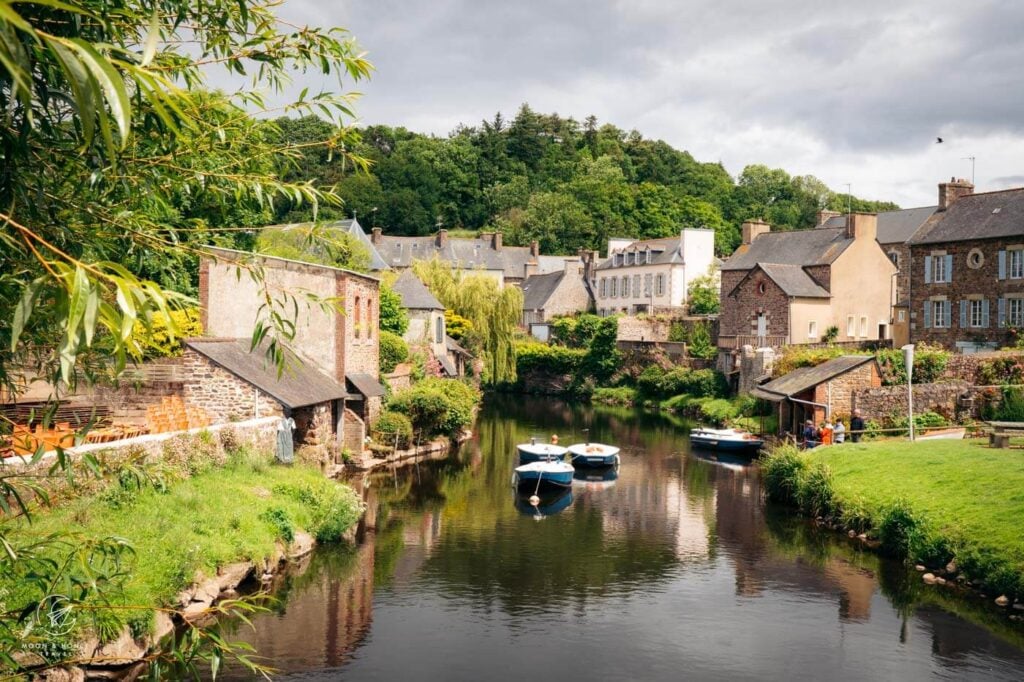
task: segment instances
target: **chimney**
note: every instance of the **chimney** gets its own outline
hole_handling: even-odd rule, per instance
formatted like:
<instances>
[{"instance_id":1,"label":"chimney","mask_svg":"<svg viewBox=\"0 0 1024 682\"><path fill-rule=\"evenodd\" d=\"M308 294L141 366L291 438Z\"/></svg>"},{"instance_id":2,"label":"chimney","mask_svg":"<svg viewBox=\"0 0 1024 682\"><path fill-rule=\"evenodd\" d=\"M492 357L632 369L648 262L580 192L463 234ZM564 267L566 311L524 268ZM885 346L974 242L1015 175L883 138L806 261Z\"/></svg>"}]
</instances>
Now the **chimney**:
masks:
<instances>
[{"instance_id":1,"label":"chimney","mask_svg":"<svg viewBox=\"0 0 1024 682\"><path fill-rule=\"evenodd\" d=\"M501 231L493 233L493 239L492 243L494 251L501 251L502 247L503 235Z\"/></svg>"},{"instance_id":2,"label":"chimney","mask_svg":"<svg viewBox=\"0 0 1024 682\"><path fill-rule=\"evenodd\" d=\"M382 233L382 228L374 227L371 234L371 244L377 245L381 243Z\"/></svg>"},{"instance_id":3,"label":"chimney","mask_svg":"<svg viewBox=\"0 0 1024 682\"><path fill-rule=\"evenodd\" d=\"M841 215L841 213L834 211L824 209L817 212L817 219L816 226L820 226L825 224L830 219Z\"/></svg>"},{"instance_id":4,"label":"chimney","mask_svg":"<svg viewBox=\"0 0 1024 682\"><path fill-rule=\"evenodd\" d=\"M847 226L846 233L848 237L857 240L866 239L875 240L877 236L877 215L873 213L866 213L856 212L847 216Z\"/></svg>"},{"instance_id":5,"label":"chimney","mask_svg":"<svg viewBox=\"0 0 1024 682\"><path fill-rule=\"evenodd\" d=\"M564 261L564 270L565 274L575 274L577 275L582 274L583 269L582 264L582 260L578 258L576 259L567 257Z\"/></svg>"},{"instance_id":6,"label":"chimney","mask_svg":"<svg viewBox=\"0 0 1024 682\"><path fill-rule=\"evenodd\" d=\"M965 179L951 178L950 182L946 183L940 183L938 186L938 211L944 211L961 197L973 194L974 189L974 185Z\"/></svg>"},{"instance_id":7,"label":"chimney","mask_svg":"<svg viewBox=\"0 0 1024 682\"><path fill-rule=\"evenodd\" d=\"M448 233L447 229L442 228L437 232L436 239L436 243L437 247L442 248L446 247L448 242Z\"/></svg>"},{"instance_id":8,"label":"chimney","mask_svg":"<svg viewBox=\"0 0 1024 682\"><path fill-rule=\"evenodd\" d=\"M539 242L536 240L532 240L529 247L531 257L536 258L540 256Z\"/></svg>"},{"instance_id":9,"label":"chimney","mask_svg":"<svg viewBox=\"0 0 1024 682\"><path fill-rule=\"evenodd\" d=\"M743 245L749 245L760 235L770 232L770 225L759 219L744 222L741 228Z\"/></svg>"},{"instance_id":10,"label":"chimney","mask_svg":"<svg viewBox=\"0 0 1024 682\"><path fill-rule=\"evenodd\" d=\"M536 274L538 266L536 262L531 261L524 264L524 280L532 275Z\"/></svg>"}]
</instances>

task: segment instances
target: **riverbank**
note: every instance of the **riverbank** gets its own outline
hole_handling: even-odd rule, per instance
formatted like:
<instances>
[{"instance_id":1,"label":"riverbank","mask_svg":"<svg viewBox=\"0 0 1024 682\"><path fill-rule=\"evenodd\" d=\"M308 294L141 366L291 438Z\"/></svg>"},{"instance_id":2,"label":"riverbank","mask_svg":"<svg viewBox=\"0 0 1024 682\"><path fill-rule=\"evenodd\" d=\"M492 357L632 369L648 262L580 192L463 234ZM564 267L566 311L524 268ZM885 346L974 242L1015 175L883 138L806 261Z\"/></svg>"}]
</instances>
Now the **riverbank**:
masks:
<instances>
[{"instance_id":1,"label":"riverbank","mask_svg":"<svg viewBox=\"0 0 1024 682\"><path fill-rule=\"evenodd\" d=\"M285 561L310 551L316 542L338 541L357 522L363 506L350 487L325 478L318 469L301 465L277 466L269 454L243 447L224 453L190 450L144 468L121 468L107 486L91 494L66 501L53 510L37 510L32 523L18 522L6 538L20 552L38 552L38 561L68 562L57 592L68 594L68 618L60 628L37 627L20 656L23 665L53 664L71 660L78 665L124 666L147 655L176 624L202 617L210 606L249 577L259 578L276 571ZM8 608L36 602L47 593L24 575L0 575L0 591ZM88 586L90 579L101 585ZM53 535L57 543L46 542Z\"/></svg>"},{"instance_id":2,"label":"riverbank","mask_svg":"<svg viewBox=\"0 0 1024 682\"><path fill-rule=\"evenodd\" d=\"M951 583L975 587L1005 606L1024 598L1024 535L1020 531L1020 520L1024 514L1024 461L1017 452L990 448L984 441L881 441L840 445L798 453L793 447L781 447L762 461L769 499L799 507L802 512L854 534L863 534L865 542L887 554L902 557L924 568L924 581L940 585Z\"/></svg>"}]
</instances>

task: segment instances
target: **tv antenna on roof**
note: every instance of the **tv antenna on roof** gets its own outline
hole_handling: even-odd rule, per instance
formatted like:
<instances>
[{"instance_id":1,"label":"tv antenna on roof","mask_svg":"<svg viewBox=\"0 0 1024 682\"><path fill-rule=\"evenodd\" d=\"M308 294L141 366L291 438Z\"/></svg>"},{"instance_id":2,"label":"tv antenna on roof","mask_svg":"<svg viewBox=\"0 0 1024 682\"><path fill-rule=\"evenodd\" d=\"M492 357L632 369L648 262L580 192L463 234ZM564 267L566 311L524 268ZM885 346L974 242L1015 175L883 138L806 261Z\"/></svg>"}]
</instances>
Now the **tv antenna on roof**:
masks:
<instances>
[{"instance_id":1,"label":"tv antenna on roof","mask_svg":"<svg viewBox=\"0 0 1024 682\"><path fill-rule=\"evenodd\" d=\"M971 178L971 184L974 185L975 183L975 167L976 157L972 156L968 157L962 157L961 160L970 160L972 169Z\"/></svg>"}]
</instances>

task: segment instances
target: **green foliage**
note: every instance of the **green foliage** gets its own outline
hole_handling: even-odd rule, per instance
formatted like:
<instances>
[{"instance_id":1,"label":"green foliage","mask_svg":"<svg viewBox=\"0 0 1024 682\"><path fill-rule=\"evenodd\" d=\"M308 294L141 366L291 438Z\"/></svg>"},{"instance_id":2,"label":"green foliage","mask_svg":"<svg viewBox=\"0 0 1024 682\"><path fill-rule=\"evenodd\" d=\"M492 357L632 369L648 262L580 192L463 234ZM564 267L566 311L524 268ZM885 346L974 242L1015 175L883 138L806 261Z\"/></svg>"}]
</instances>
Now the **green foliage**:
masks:
<instances>
[{"instance_id":1,"label":"green foliage","mask_svg":"<svg viewBox=\"0 0 1024 682\"><path fill-rule=\"evenodd\" d=\"M413 437L413 423L407 415L393 410L384 410L373 427L375 440L387 446L395 445L399 449L405 449L409 447Z\"/></svg>"},{"instance_id":2,"label":"green foliage","mask_svg":"<svg viewBox=\"0 0 1024 682\"><path fill-rule=\"evenodd\" d=\"M646 368L638 377L636 383L639 394L646 399L663 399L681 395L700 398L717 398L727 394L728 386L723 375L711 369L695 370L684 367L673 367L667 370L655 365Z\"/></svg>"},{"instance_id":3,"label":"green foliage","mask_svg":"<svg viewBox=\"0 0 1024 682\"><path fill-rule=\"evenodd\" d=\"M822 337L822 341L827 344L835 343L838 337L839 333L839 329L836 325L832 325L825 329L824 333Z\"/></svg>"},{"instance_id":4,"label":"green foliage","mask_svg":"<svg viewBox=\"0 0 1024 682\"><path fill-rule=\"evenodd\" d=\"M781 376L801 367L813 367L839 356L849 354L857 354L849 350L835 347L811 348L798 345L785 346L775 365L775 375Z\"/></svg>"},{"instance_id":5,"label":"green foliage","mask_svg":"<svg viewBox=\"0 0 1024 682\"><path fill-rule=\"evenodd\" d=\"M595 389L591 396L591 401L595 403L617 406L634 406L637 402L637 393L636 389L630 387L623 386L619 387L600 387Z\"/></svg>"},{"instance_id":6,"label":"green foliage","mask_svg":"<svg viewBox=\"0 0 1024 682\"><path fill-rule=\"evenodd\" d=\"M925 344L917 344L915 348L913 375L913 383L918 384L933 383L939 379L944 371L951 354L940 346L929 346ZM902 351L898 349L879 350L876 354L882 373L883 385L903 385L907 383L906 371Z\"/></svg>"},{"instance_id":7,"label":"green foliage","mask_svg":"<svg viewBox=\"0 0 1024 682\"><path fill-rule=\"evenodd\" d=\"M408 315L402 304L400 295L394 291L387 282L382 281L380 286L379 305L379 327L382 332L389 332L401 336L408 330Z\"/></svg>"},{"instance_id":8,"label":"green foliage","mask_svg":"<svg viewBox=\"0 0 1024 682\"><path fill-rule=\"evenodd\" d=\"M447 308L444 313L446 329L446 334L456 341L460 341L471 336L474 327L472 322L466 318L459 315Z\"/></svg>"},{"instance_id":9,"label":"green foliage","mask_svg":"<svg viewBox=\"0 0 1024 682\"><path fill-rule=\"evenodd\" d=\"M760 469L767 497L770 501L790 506L798 506L800 481L807 464L798 449L790 444L774 448L760 459Z\"/></svg>"},{"instance_id":10,"label":"green foliage","mask_svg":"<svg viewBox=\"0 0 1024 682\"><path fill-rule=\"evenodd\" d=\"M914 415L914 422L916 430L928 427L940 427L948 425L948 420L941 415L932 411L928 411ZM908 417L904 414L896 414L889 421L889 425L893 428L908 428Z\"/></svg>"},{"instance_id":11,"label":"green foliage","mask_svg":"<svg viewBox=\"0 0 1024 682\"><path fill-rule=\"evenodd\" d=\"M259 253L270 256L364 272L368 271L370 266L370 252L358 239L349 233L332 227L328 224L317 224L309 223L261 230L255 245L255 250Z\"/></svg>"},{"instance_id":12,"label":"green foliage","mask_svg":"<svg viewBox=\"0 0 1024 682\"><path fill-rule=\"evenodd\" d=\"M712 342L709 328L707 323L701 322L694 325L689 335L687 347L687 351L690 356L703 359L710 359L716 357L718 351L716 347Z\"/></svg>"},{"instance_id":13,"label":"green foliage","mask_svg":"<svg viewBox=\"0 0 1024 682\"><path fill-rule=\"evenodd\" d=\"M381 374L389 374L394 371L397 366L407 360L409 356L409 348L405 341L399 336L388 331L381 330L379 336L379 366Z\"/></svg>"},{"instance_id":14,"label":"green foliage","mask_svg":"<svg viewBox=\"0 0 1024 682\"><path fill-rule=\"evenodd\" d=\"M599 384L607 381L618 370L622 355L617 348L618 318L613 316L600 318L593 336L585 354L582 359L580 368L584 376L592 379Z\"/></svg>"},{"instance_id":15,"label":"green foliage","mask_svg":"<svg viewBox=\"0 0 1024 682\"><path fill-rule=\"evenodd\" d=\"M717 315L720 310L720 287L713 274L709 273L692 279L689 285L688 296L689 313L693 315Z\"/></svg>"},{"instance_id":16,"label":"green foliage","mask_svg":"<svg viewBox=\"0 0 1024 682\"><path fill-rule=\"evenodd\" d=\"M388 401L388 409L404 414L409 417L416 432L427 438L440 435L455 437L472 424L476 407L480 400L480 392L470 384L452 379L426 378L413 386L397 393Z\"/></svg>"},{"instance_id":17,"label":"green foliage","mask_svg":"<svg viewBox=\"0 0 1024 682\"><path fill-rule=\"evenodd\" d=\"M582 365L587 350L555 345L550 345L531 340L525 340L516 343L517 373L522 375L537 371L544 371L556 375L575 375Z\"/></svg>"},{"instance_id":18,"label":"green foliage","mask_svg":"<svg viewBox=\"0 0 1024 682\"><path fill-rule=\"evenodd\" d=\"M1018 388L1006 387L1002 389L1002 400L999 405L994 414L994 419L1002 421L1024 422L1024 391Z\"/></svg>"},{"instance_id":19,"label":"green foliage","mask_svg":"<svg viewBox=\"0 0 1024 682\"><path fill-rule=\"evenodd\" d=\"M551 323L551 343L559 345L579 349L584 349L588 348L596 335L603 319L596 315L587 313L574 316L564 316L554 318Z\"/></svg>"},{"instance_id":20,"label":"green foliage","mask_svg":"<svg viewBox=\"0 0 1024 682\"><path fill-rule=\"evenodd\" d=\"M147 326L144 320L137 321L132 330L134 345L142 351L142 357L148 359L181 355L182 350L181 339L202 336L203 330L198 307L170 311L169 316L162 313L154 313Z\"/></svg>"},{"instance_id":21,"label":"green foliage","mask_svg":"<svg viewBox=\"0 0 1024 682\"><path fill-rule=\"evenodd\" d=\"M259 518L263 521L267 522L274 530L277 537L288 543L294 542L295 536L295 527L293 522L289 516L287 511L279 507L271 507L263 512Z\"/></svg>"}]
</instances>

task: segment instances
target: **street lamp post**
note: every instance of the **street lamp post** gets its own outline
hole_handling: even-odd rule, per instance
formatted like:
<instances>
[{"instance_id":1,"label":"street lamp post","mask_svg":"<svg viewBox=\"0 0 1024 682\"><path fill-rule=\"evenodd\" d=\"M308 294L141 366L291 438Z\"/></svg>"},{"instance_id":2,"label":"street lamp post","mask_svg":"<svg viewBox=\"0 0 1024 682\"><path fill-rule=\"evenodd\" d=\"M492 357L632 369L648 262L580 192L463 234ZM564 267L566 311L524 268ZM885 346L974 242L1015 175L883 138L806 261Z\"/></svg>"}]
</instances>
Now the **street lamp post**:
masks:
<instances>
[{"instance_id":1,"label":"street lamp post","mask_svg":"<svg viewBox=\"0 0 1024 682\"><path fill-rule=\"evenodd\" d=\"M904 358L905 369L907 377L908 397L908 411L909 433L910 442L915 440L915 431L913 405L912 378L915 344L908 344L901 347Z\"/></svg>"}]
</instances>

